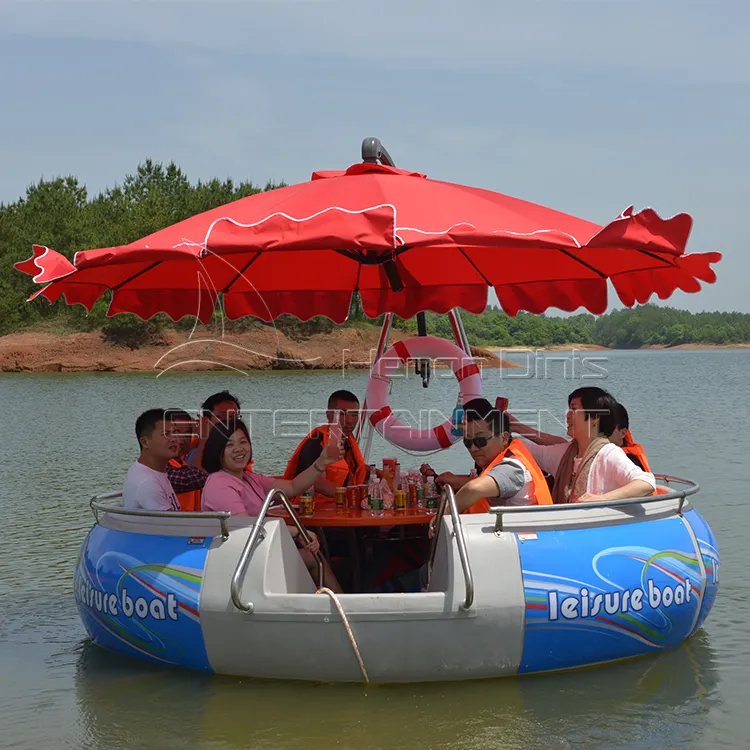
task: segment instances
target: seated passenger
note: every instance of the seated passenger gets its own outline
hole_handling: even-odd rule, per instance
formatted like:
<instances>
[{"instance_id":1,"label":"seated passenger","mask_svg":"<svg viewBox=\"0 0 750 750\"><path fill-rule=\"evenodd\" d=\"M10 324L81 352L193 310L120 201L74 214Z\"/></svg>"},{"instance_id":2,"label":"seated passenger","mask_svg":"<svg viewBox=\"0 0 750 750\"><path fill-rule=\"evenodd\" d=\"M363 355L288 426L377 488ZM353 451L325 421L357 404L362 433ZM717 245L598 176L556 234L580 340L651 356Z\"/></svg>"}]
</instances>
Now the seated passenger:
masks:
<instances>
[{"instance_id":1,"label":"seated passenger","mask_svg":"<svg viewBox=\"0 0 750 750\"><path fill-rule=\"evenodd\" d=\"M651 470L645 451L641 445L634 442L629 427L629 418L627 410L622 404L618 403L615 418L615 429L609 437L610 441L621 447L631 461L646 472L650 472Z\"/></svg>"},{"instance_id":2,"label":"seated passenger","mask_svg":"<svg viewBox=\"0 0 750 750\"><path fill-rule=\"evenodd\" d=\"M464 443L476 465L481 468L481 474L476 478L463 481L459 477L460 487L456 495L456 501L459 512L486 513L492 504L520 505L551 504L551 497L544 477L522 441L511 438L507 414L494 408L487 399L477 398L464 404ZM443 478L448 483L453 484L450 478Z\"/></svg>"},{"instance_id":3,"label":"seated passenger","mask_svg":"<svg viewBox=\"0 0 750 750\"><path fill-rule=\"evenodd\" d=\"M226 421L215 425L209 434L203 453L203 464L209 475L202 493L201 506L202 511L228 511L235 515L257 516L269 492L273 489L280 489L289 497L299 495L311 487L327 466L339 460L340 452L335 444L329 445L312 465L292 480L270 477L245 469L252 458L252 443L246 426L239 418L230 416ZM311 543L300 548L300 554L315 581L317 576L317 563L315 555L320 546L316 534L308 532L312 538ZM326 561L325 566L325 585L338 593L343 591ZM299 547L301 541L297 527L289 527L290 533Z\"/></svg>"},{"instance_id":4,"label":"seated passenger","mask_svg":"<svg viewBox=\"0 0 750 750\"><path fill-rule=\"evenodd\" d=\"M336 427L332 430L332 426L338 426L342 435L343 455L339 460L327 466L325 473L317 478L314 485L317 497L334 497L336 488L342 486L366 484L368 477L368 468L353 434L358 422L360 409L357 397L349 391L341 390L332 393L328 400L326 416L328 424L317 427L301 441L288 463L283 477L289 480L301 474L316 461L330 441L332 432L337 432Z\"/></svg>"},{"instance_id":5,"label":"seated passenger","mask_svg":"<svg viewBox=\"0 0 750 750\"><path fill-rule=\"evenodd\" d=\"M225 389L209 397L205 400L201 407L198 420L198 441L184 456L185 461L188 465L202 469L202 458L207 438L214 425L224 422L230 417L240 418L241 414L239 400Z\"/></svg>"},{"instance_id":6,"label":"seated passenger","mask_svg":"<svg viewBox=\"0 0 750 750\"><path fill-rule=\"evenodd\" d=\"M173 433L179 443L178 456L170 460L167 469L167 476L177 496L180 507L183 511L200 511L200 495L208 474L198 467L189 466L184 457L194 445L195 431L195 422L188 413L182 410L167 410L167 418L173 428Z\"/></svg>"},{"instance_id":7,"label":"seated passenger","mask_svg":"<svg viewBox=\"0 0 750 750\"><path fill-rule=\"evenodd\" d=\"M615 429L617 402L607 391L596 387L583 387L572 392L568 397L567 427L572 441L546 445L529 444L528 449L541 469L555 476L552 497L555 504L613 500L647 496L652 494L656 486L653 474L642 470L629 460L621 448L607 438Z\"/></svg>"},{"instance_id":8,"label":"seated passenger","mask_svg":"<svg viewBox=\"0 0 750 750\"><path fill-rule=\"evenodd\" d=\"M170 460L178 454L178 440L171 435L172 430L171 423L165 419L165 409L150 409L139 416L135 424L135 431L141 454L128 470L123 487L123 506L126 508L159 511L171 511L180 510L180 506L165 471Z\"/></svg>"}]
</instances>

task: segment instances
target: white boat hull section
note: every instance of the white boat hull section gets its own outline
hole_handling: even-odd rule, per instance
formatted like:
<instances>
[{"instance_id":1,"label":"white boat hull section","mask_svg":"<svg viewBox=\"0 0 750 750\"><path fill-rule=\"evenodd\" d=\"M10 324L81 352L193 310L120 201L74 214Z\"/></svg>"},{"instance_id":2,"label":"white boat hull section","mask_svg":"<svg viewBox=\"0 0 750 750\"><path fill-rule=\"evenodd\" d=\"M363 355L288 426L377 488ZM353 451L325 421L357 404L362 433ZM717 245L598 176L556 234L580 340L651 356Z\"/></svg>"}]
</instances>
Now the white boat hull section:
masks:
<instances>
[{"instance_id":1,"label":"white boat hull section","mask_svg":"<svg viewBox=\"0 0 750 750\"><path fill-rule=\"evenodd\" d=\"M455 545L450 543L450 533L441 535L430 592L399 594L342 594L338 597L350 623L371 681L419 681L498 676L517 672L523 645L524 602L518 554L512 533L496 538L486 517L465 523L474 578L476 601L485 603L465 611L460 608L465 592L463 576ZM234 608L227 583L235 570L245 536L233 533L228 541L210 552L201 604L201 618L209 661L216 673L330 681L360 681L362 677L355 654L337 610L328 597L314 593L315 588L295 546L280 521L268 521L266 537L253 554L242 588L242 601L254 603L253 614L245 614Z\"/></svg>"}]
</instances>

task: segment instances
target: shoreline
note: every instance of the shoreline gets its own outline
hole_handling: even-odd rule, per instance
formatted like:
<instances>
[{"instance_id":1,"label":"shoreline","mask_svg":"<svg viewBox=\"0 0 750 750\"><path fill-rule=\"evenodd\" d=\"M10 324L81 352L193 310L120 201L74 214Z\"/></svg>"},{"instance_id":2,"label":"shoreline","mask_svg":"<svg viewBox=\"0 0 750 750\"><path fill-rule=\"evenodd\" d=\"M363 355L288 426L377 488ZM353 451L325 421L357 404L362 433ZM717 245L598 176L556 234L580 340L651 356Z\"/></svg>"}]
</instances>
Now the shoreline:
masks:
<instances>
[{"instance_id":1,"label":"shoreline","mask_svg":"<svg viewBox=\"0 0 750 750\"><path fill-rule=\"evenodd\" d=\"M0 373L38 373L57 372L80 373L105 372L125 373L148 372L159 374L166 372L229 371L239 372L297 370L368 371L379 339L379 329L339 328L330 333L314 335L303 341L296 341L271 328L264 329L213 337L205 335L192 338L190 334L171 331L165 333L160 342L134 349L104 342L100 331L64 334L39 331L26 331L0 337ZM493 369L520 368L518 364L502 359L487 348L472 347L472 356L485 368ZM403 332L393 330L391 334L390 343L409 338Z\"/></svg>"},{"instance_id":2,"label":"shoreline","mask_svg":"<svg viewBox=\"0 0 750 750\"><path fill-rule=\"evenodd\" d=\"M268 371L291 370L363 371L369 369L380 331L371 329L339 328L330 333L314 335L303 341L295 341L273 329L268 328L214 338L204 335L197 338L174 331L165 332L160 342L135 349L103 342L100 331L60 334L42 331L26 331L0 337L0 373L24 372L33 373L56 372L116 372L120 373L153 372L158 374L173 370L184 372L209 371ZM522 366L501 356L521 352L612 351L608 347L592 344L563 344L544 347L472 347L472 354L487 369L517 368ZM750 349L750 344L717 345L713 344L682 344L671 347L651 345L640 349L651 350ZM409 337L395 329L391 334L391 344Z\"/></svg>"},{"instance_id":3,"label":"shoreline","mask_svg":"<svg viewBox=\"0 0 750 750\"><path fill-rule=\"evenodd\" d=\"M669 351L673 350L732 349L750 349L750 343L728 344L713 344L688 343L671 346L665 345L646 345L635 348L616 348L593 344L560 344L538 347L527 346L497 347L487 347L488 351L500 353L507 353L537 351L547 352L570 351L629 351L662 350Z\"/></svg>"}]
</instances>

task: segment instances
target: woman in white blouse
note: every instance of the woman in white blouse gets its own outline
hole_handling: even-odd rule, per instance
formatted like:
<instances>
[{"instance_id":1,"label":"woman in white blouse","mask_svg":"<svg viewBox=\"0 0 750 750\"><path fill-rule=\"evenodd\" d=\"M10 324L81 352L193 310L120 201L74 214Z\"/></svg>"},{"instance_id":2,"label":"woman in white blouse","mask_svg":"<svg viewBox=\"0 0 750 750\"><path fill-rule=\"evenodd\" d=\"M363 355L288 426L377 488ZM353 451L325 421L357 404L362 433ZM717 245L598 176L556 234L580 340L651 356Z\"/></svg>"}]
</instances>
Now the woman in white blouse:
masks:
<instances>
[{"instance_id":1,"label":"woman in white blouse","mask_svg":"<svg viewBox=\"0 0 750 750\"><path fill-rule=\"evenodd\" d=\"M572 392L568 398L567 431L571 442L559 437L560 443L545 439L546 445L531 444L527 447L541 469L555 478L552 494L554 503L571 503L615 500L652 495L656 486L654 475L641 469L632 462L620 447L610 442L608 438L615 426L617 401L606 391L597 387L583 387ZM533 429L511 419L511 427L516 433L528 438Z\"/></svg>"}]
</instances>

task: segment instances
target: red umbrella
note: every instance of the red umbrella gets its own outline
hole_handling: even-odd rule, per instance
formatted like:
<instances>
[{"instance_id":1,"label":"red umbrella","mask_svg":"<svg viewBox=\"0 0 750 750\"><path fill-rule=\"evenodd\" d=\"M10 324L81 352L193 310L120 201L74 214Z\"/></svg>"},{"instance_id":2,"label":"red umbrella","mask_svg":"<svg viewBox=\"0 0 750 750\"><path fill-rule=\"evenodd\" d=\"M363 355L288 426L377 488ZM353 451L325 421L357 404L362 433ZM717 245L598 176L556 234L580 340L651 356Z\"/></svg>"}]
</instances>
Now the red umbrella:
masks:
<instances>
[{"instance_id":1,"label":"red umbrella","mask_svg":"<svg viewBox=\"0 0 750 750\"><path fill-rule=\"evenodd\" d=\"M342 172L316 172L309 182L256 194L182 221L126 246L77 252L73 263L49 248L34 246L34 257L15 266L46 286L37 293L53 302L63 295L68 304L82 303L88 310L107 289L113 291L109 314L131 312L145 319L160 311L175 319L194 314L206 323L222 295L225 313L232 320L249 314L268 321L286 312L305 320L320 314L342 323L348 315L352 292L359 291L365 313L373 317L389 311L407 319L423 309L443 313L456 306L477 314L486 308L488 286L494 288L503 309L512 315L523 309L538 314L551 307L569 311L584 307L596 314L606 311L608 278L626 305L647 301L653 293L664 299L677 290L699 292L699 281L715 282L711 264L720 261L720 253L683 254L693 220L685 213L664 220L649 208L636 213L630 207L605 227L537 205L490 191L428 179L421 174L372 163L360 163Z\"/></svg>"}]
</instances>

